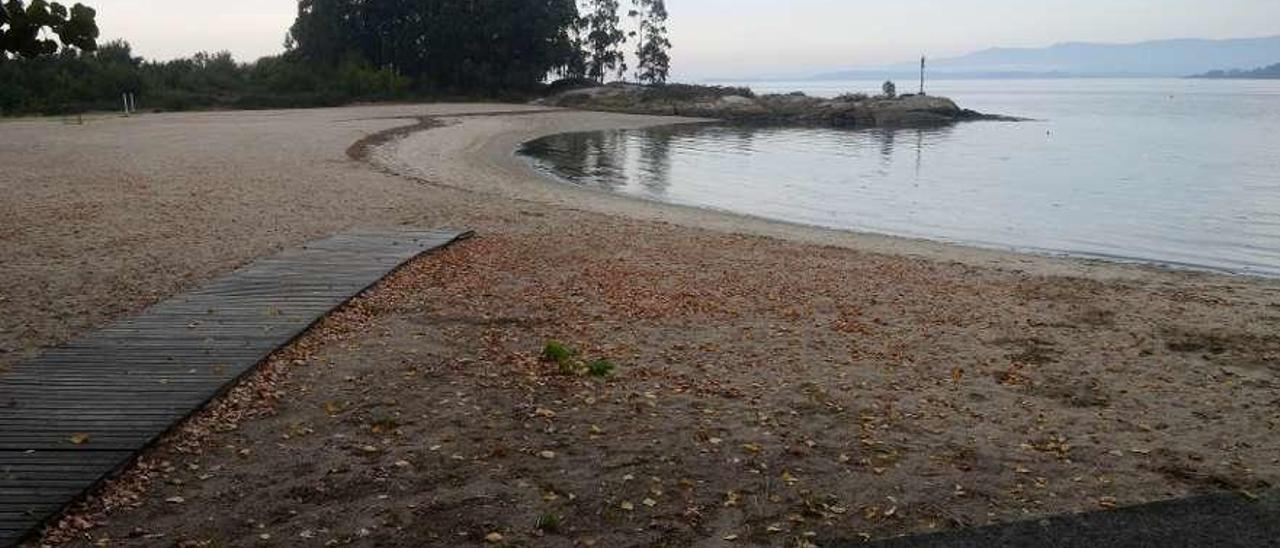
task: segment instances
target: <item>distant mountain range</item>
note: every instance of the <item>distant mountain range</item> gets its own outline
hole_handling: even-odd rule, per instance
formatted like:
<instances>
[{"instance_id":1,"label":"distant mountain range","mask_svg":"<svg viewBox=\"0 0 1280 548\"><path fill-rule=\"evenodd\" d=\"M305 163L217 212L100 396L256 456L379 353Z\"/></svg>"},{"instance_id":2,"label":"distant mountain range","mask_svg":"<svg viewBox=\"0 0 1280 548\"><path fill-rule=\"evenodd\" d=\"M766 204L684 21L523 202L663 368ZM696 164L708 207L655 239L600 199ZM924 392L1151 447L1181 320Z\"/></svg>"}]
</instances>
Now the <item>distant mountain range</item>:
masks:
<instances>
[{"instance_id":1,"label":"distant mountain range","mask_svg":"<svg viewBox=\"0 0 1280 548\"><path fill-rule=\"evenodd\" d=\"M1063 43L1041 48L992 48L959 57L929 60L928 71L932 78L1032 78L1075 77L1181 77L1203 74L1228 67L1255 67L1269 65L1280 60L1280 35L1272 37L1222 40L1192 39L1161 40L1127 44ZM917 62L850 70L816 75L812 79L859 79L902 78L918 74L919 66Z\"/></svg>"},{"instance_id":2,"label":"distant mountain range","mask_svg":"<svg viewBox=\"0 0 1280 548\"><path fill-rule=\"evenodd\" d=\"M1215 79L1280 79L1280 62L1272 65L1250 70L1237 69L1225 70L1215 70L1193 76L1194 78Z\"/></svg>"}]
</instances>

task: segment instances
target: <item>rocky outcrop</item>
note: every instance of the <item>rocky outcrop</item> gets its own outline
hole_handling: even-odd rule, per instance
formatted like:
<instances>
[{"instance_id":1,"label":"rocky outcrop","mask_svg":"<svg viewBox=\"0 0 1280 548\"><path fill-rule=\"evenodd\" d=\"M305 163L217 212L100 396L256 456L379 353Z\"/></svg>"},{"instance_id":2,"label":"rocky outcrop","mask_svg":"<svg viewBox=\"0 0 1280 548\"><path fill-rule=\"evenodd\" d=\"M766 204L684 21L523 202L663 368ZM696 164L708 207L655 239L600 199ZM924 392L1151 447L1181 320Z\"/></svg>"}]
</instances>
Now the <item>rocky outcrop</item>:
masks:
<instances>
[{"instance_id":1,"label":"rocky outcrop","mask_svg":"<svg viewBox=\"0 0 1280 548\"><path fill-rule=\"evenodd\" d=\"M960 121L984 119L1017 120L1013 118L984 114L960 108L949 98L920 95L908 95L892 98L851 94L832 99L816 98L799 93L756 96L746 89L702 86L665 86L653 87L625 84L614 84L567 91L539 100L540 105L630 113L689 116L758 123L796 125L821 125L839 127L915 127L944 125Z\"/></svg>"}]
</instances>

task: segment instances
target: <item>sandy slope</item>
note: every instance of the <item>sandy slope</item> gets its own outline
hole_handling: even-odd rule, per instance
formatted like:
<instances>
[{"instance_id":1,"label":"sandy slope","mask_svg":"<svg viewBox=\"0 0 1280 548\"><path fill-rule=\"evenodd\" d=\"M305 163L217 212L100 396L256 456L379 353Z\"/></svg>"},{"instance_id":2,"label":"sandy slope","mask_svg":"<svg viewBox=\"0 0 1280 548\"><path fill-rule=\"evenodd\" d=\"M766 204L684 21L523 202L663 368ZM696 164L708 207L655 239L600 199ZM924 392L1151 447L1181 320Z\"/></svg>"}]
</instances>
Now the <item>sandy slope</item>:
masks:
<instances>
[{"instance_id":1,"label":"sandy slope","mask_svg":"<svg viewBox=\"0 0 1280 548\"><path fill-rule=\"evenodd\" d=\"M546 545L802 544L816 538L881 536L1142 502L1213 489L1256 490L1280 482L1278 383L1280 283L1043 258L792 226L581 191L541 179L510 152L521 140L557 131L662 123L670 119L574 112L462 117L374 150L372 166L346 158L345 148L365 134L407 123L375 118L513 107L432 105L307 111L149 116L77 127L25 122L0 127L0 189L6 197L0 217L0 274L8 280L0 314L8 358L60 340L286 245L353 226L447 225L475 227L479 237L412 265L334 319L169 443L62 531L101 521L103 502L120 507L81 537L123 539L132 544L351 543L361 545L478 544L494 532L510 543ZM558 339L619 367L608 380L571 376L537 357L547 339Z\"/></svg>"}]
</instances>

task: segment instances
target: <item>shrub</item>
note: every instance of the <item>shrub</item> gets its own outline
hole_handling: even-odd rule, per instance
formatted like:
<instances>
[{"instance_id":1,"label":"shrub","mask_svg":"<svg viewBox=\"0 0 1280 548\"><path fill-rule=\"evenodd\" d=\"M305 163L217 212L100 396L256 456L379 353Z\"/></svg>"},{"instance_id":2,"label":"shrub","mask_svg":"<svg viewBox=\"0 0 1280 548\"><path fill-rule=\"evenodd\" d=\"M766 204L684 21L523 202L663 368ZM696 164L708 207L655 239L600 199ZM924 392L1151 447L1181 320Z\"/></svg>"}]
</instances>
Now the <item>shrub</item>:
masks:
<instances>
[{"instance_id":1,"label":"shrub","mask_svg":"<svg viewBox=\"0 0 1280 548\"><path fill-rule=\"evenodd\" d=\"M884 96L891 99L896 97L897 93L896 90L896 86L891 80L885 82L882 86L882 91Z\"/></svg>"},{"instance_id":2,"label":"shrub","mask_svg":"<svg viewBox=\"0 0 1280 548\"><path fill-rule=\"evenodd\" d=\"M754 99L755 94L751 89L744 87L716 86L681 84L662 84L645 87L642 95L644 100L679 101L714 100L728 96L740 96Z\"/></svg>"},{"instance_id":3,"label":"shrub","mask_svg":"<svg viewBox=\"0 0 1280 548\"><path fill-rule=\"evenodd\" d=\"M541 531L550 532L555 532L560 528L562 521L561 516L553 513L544 513L546 514L539 515L535 522L535 528Z\"/></svg>"},{"instance_id":4,"label":"shrub","mask_svg":"<svg viewBox=\"0 0 1280 548\"><path fill-rule=\"evenodd\" d=\"M616 367L612 362L607 359L599 359L589 363L587 366L588 373L593 376L600 377L605 377L612 374Z\"/></svg>"},{"instance_id":5,"label":"shrub","mask_svg":"<svg viewBox=\"0 0 1280 548\"><path fill-rule=\"evenodd\" d=\"M546 343L543 350L542 356L544 360L556 362L562 365L571 360L577 354L574 350L555 340L551 340Z\"/></svg>"},{"instance_id":6,"label":"shrub","mask_svg":"<svg viewBox=\"0 0 1280 548\"><path fill-rule=\"evenodd\" d=\"M845 93L840 95L835 98L836 101L847 102L858 102L863 101L869 98L867 94L859 92L851 92L849 93Z\"/></svg>"}]
</instances>

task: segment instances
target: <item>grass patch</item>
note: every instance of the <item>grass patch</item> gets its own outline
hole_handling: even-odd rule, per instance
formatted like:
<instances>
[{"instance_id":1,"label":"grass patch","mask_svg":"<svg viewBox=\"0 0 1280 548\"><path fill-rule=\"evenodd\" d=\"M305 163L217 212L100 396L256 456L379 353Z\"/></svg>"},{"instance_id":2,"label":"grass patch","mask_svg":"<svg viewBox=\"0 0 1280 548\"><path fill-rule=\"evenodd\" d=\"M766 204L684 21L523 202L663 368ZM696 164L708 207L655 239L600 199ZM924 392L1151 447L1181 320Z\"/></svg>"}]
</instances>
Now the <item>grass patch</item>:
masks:
<instances>
[{"instance_id":1,"label":"grass patch","mask_svg":"<svg viewBox=\"0 0 1280 548\"><path fill-rule=\"evenodd\" d=\"M562 516L552 513L546 513L538 516L535 522L535 528L541 531L548 532L557 532L561 527L563 520Z\"/></svg>"},{"instance_id":2,"label":"grass patch","mask_svg":"<svg viewBox=\"0 0 1280 548\"><path fill-rule=\"evenodd\" d=\"M396 417L389 414L384 414L381 413L373 415L370 427L371 432L378 434L388 433L393 431L399 427L399 422Z\"/></svg>"},{"instance_id":3,"label":"grass patch","mask_svg":"<svg viewBox=\"0 0 1280 548\"><path fill-rule=\"evenodd\" d=\"M555 340L549 340L544 346L541 356L544 362L555 363L560 373L569 376L579 376L588 375L596 377L606 377L612 375L616 369L616 365L607 358L600 358L588 361L581 358L579 352L575 349Z\"/></svg>"},{"instance_id":4,"label":"grass patch","mask_svg":"<svg viewBox=\"0 0 1280 548\"><path fill-rule=\"evenodd\" d=\"M558 341L552 340L545 344L542 354L542 359L562 364L573 359L577 355L576 351Z\"/></svg>"},{"instance_id":5,"label":"grass patch","mask_svg":"<svg viewBox=\"0 0 1280 548\"><path fill-rule=\"evenodd\" d=\"M617 367L609 359L599 359L588 363L587 368L588 373L592 376L599 377L606 377L612 374Z\"/></svg>"}]
</instances>

